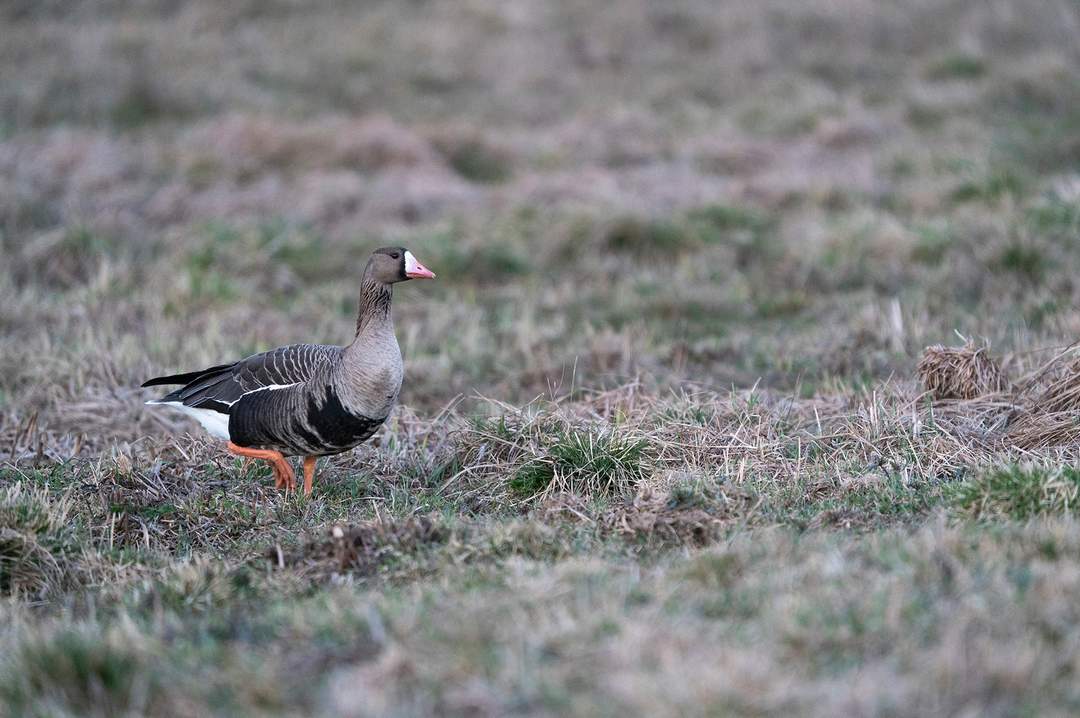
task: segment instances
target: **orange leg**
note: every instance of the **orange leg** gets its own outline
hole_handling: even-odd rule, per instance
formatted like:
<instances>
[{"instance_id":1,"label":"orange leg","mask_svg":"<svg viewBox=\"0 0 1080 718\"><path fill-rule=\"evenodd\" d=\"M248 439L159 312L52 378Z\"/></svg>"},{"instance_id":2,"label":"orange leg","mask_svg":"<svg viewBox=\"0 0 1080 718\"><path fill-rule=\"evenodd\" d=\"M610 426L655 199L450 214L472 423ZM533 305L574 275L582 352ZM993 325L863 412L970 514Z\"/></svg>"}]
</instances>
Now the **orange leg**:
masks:
<instances>
[{"instance_id":1,"label":"orange leg","mask_svg":"<svg viewBox=\"0 0 1080 718\"><path fill-rule=\"evenodd\" d=\"M306 456L303 464L304 476L304 492L306 496L310 496L312 489L312 484L317 462L317 457L313 456Z\"/></svg>"},{"instance_id":2,"label":"orange leg","mask_svg":"<svg viewBox=\"0 0 1080 718\"><path fill-rule=\"evenodd\" d=\"M283 455L279 451L247 448L238 446L230 441L226 444L229 451L240 456L268 460L271 464L275 478L275 487L279 489L284 488L288 490L296 489L295 475L290 465Z\"/></svg>"}]
</instances>

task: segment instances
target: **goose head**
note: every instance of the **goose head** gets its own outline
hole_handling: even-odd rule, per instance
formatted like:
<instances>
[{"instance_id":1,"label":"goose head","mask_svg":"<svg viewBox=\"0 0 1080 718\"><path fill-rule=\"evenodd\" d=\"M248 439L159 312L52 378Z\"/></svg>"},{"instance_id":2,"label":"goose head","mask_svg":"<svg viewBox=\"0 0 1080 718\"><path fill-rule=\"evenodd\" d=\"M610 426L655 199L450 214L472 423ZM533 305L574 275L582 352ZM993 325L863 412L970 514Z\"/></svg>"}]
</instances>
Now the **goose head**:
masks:
<instances>
[{"instance_id":1,"label":"goose head","mask_svg":"<svg viewBox=\"0 0 1080 718\"><path fill-rule=\"evenodd\" d=\"M374 251L368 264L367 273L373 280L387 285L412 279L434 279L436 275L420 263L410 251L402 247L384 247Z\"/></svg>"}]
</instances>

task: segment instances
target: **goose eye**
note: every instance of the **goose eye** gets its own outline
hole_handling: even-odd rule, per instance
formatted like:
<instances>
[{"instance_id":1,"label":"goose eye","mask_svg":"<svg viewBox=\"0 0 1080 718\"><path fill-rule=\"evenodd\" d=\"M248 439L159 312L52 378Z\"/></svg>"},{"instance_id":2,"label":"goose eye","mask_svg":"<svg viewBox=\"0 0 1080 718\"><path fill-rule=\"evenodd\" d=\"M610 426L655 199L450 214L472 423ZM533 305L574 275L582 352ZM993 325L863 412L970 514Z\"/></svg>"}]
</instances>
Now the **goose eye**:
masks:
<instances>
[{"instance_id":1,"label":"goose eye","mask_svg":"<svg viewBox=\"0 0 1080 718\"><path fill-rule=\"evenodd\" d=\"M390 255L392 259L398 259L400 258L400 254L396 252L395 252Z\"/></svg>"}]
</instances>

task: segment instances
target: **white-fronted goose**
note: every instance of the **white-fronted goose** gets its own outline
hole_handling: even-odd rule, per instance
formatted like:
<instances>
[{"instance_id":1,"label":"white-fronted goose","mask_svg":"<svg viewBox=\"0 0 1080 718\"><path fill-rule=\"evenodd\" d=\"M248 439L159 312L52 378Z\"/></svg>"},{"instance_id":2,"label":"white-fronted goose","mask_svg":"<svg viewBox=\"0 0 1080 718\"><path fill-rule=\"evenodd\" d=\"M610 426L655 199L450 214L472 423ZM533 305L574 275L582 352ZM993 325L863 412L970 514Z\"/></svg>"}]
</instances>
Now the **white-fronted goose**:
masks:
<instances>
[{"instance_id":1,"label":"white-fronted goose","mask_svg":"<svg viewBox=\"0 0 1080 718\"><path fill-rule=\"evenodd\" d=\"M304 456L304 493L310 495L317 457L344 452L368 440L386 420L400 393L404 366L394 330L391 311L392 284L411 279L436 277L403 247L380 248L371 255L363 275L355 339L347 347L309 344L290 345L199 371L149 379L142 387L183 384L181 388L147 404L173 406L194 417L211 435L227 440L229 452L270 461L278 488L295 489L295 476L286 456Z\"/></svg>"}]
</instances>

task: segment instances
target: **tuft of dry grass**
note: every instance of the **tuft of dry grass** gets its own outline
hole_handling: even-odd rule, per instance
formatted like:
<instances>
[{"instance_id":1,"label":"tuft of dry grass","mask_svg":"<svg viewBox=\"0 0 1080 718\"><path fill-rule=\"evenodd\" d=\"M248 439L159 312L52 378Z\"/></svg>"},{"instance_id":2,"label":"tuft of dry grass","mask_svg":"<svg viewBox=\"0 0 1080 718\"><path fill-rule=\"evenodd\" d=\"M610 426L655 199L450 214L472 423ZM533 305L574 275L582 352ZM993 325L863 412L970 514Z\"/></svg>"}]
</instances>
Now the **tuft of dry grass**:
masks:
<instances>
[{"instance_id":1,"label":"tuft of dry grass","mask_svg":"<svg viewBox=\"0 0 1080 718\"><path fill-rule=\"evenodd\" d=\"M403 520L382 517L350 526L333 525L327 530L326 536L309 542L295 552L283 553L281 547L275 546L266 551L266 558L277 568L304 566L308 574L353 574L361 577L373 575L380 567L445 543L453 537L453 529L438 515L408 517Z\"/></svg>"},{"instance_id":2,"label":"tuft of dry grass","mask_svg":"<svg viewBox=\"0 0 1080 718\"><path fill-rule=\"evenodd\" d=\"M749 491L736 487L719 488L713 493L693 484L683 484L665 493L651 487L643 487L632 499L614 507L599 518L605 530L630 540L653 545L680 545L700 547L713 543L738 521L748 522L756 499Z\"/></svg>"},{"instance_id":3,"label":"tuft of dry grass","mask_svg":"<svg viewBox=\"0 0 1080 718\"><path fill-rule=\"evenodd\" d=\"M1007 377L998 362L990 353L988 346L977 346L971 340L961 347L930 346L925 349L917 367L918 376L924 388L937 400L959 399L970 400L1006 391L1009 385Z\"/></svg>"}]
</instances>

